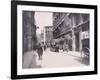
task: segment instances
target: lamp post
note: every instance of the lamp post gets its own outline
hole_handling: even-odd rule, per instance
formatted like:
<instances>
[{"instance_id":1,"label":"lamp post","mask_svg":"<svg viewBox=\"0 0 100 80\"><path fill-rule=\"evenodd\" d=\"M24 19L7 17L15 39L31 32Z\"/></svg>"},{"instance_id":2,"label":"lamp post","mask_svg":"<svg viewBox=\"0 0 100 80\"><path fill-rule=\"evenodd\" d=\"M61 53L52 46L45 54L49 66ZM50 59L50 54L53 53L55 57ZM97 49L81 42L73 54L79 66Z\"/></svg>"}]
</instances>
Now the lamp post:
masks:
<instances>
[{"instance_id":1,"label":"lamp post","mask_svg":"<svg viewBox=\"0 0 100 80\"><path fill-rule=\"evenodd\" d=\"M46 33L45 26L43 32L44 30L44 44L46 47Z\"/></svg>"}]
</instances>

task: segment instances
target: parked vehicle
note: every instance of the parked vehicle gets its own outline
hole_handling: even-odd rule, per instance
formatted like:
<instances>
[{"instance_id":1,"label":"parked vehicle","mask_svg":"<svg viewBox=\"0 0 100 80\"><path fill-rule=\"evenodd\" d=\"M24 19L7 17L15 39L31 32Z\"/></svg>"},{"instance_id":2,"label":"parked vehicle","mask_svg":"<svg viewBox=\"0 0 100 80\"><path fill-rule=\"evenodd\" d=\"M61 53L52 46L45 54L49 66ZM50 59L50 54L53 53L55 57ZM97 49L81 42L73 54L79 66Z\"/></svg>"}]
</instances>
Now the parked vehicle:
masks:
<instances>
[{"instance_id":1,"label":"parked vehicle","mask_svg":"<svg viewBox=\"0 0 100 80\"><path fill-rule=\"evenodd\" d=\"M81 57L83 61L84 57L86 59L90 59L90 51L88 47L83 47L82 51L81 52Z\"/></svg>"}]
</instances>

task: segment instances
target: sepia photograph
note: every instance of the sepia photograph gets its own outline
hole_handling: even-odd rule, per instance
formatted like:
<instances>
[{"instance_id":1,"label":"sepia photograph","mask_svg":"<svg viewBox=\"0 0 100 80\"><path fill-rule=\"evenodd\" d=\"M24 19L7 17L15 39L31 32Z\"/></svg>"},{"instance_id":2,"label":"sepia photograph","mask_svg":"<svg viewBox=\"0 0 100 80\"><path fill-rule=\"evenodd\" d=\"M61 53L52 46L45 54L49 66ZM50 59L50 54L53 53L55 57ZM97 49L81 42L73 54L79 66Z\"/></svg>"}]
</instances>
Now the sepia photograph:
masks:
<instances>
[{"instance_id":1,"label":"sepia photograph","mask_svg":"<svg viewBox=\"0 0 100 80\"><path fill-rule=\"evenodd\" d=\"M12 13L11 22L12 22L11 29L12 33L11 34L12 36L11 41L12 46L11 51L12 49L11 56L11 77L14 79L31 78L48 77L69 76L80 75L97 74L97 40L96 42L97 36L97 10L97 6L89 5L68 4L54 3L38 2L34 2L28 1L30 2L24 1L12 1L11 8Z\"/></svg>"},{"instance_id":2,"label":"sepia photograph","mask_svg":"<svg viewBox=\"0 0 100 80\"><path fill-rule=\"evenodd\" d=\"M30 68L43 68L60 67L67 67L84 66L88 66L90 62L90 19L89 14L79 13L75 13L51 12L47 12L29 11L24 11L22 12L23 18L22 17L23 26L23 48L22 64L23 69Z\"/></svg>"}]
</instances>

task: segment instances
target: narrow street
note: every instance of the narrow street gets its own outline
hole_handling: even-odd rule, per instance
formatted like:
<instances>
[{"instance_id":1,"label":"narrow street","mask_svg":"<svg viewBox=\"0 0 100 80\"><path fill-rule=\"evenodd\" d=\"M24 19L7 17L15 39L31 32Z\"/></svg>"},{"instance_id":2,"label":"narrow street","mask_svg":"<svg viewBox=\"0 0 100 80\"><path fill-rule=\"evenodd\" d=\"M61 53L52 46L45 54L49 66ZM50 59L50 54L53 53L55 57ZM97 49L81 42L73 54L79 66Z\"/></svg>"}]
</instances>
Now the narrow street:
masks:
<instances>
[{"instance_id":1,"label":"narrow street","mask_svg":"<svg viewBox=\"0 0 100 80\"><path fill-rule=\"evenodd\" d=\"M57 67L68 67L83 66L87 64L82 63L81 60L81 56L79 52L73 52L69 51L68 53L64 52L59 51L61 52L52 52L48 49L45 51L44 52L42 58L42 60L39 60L37 54L35 53L34 55L32 51L29 53L28 53L25 55L24 56L23 68L42 68Z\"/></svg>"},{"instance_id":2,"label":"narrow street","mask_svg":"<svg viewBox=\"0 0 100 80\"><path fill-rule=\"evenodd\" d=\"M24 24L23 25L23 53L22 64L22 68L36 68L61 67L67 67L84 66L89 65L90 61L90 30L89 25L90 19L89 14L72 13L68 12L50 12L32 11L23 11L23 20L22 20ZM38 57L38 55L39 54L40 57L42 54L42 48L44 47L49 48L45 50L47 51L43 51L43 55L41 61ZM69 50L71 50L67 53L68 52L63 52L68 50ZM64 51L59 51L59 50L64 50ZM57 51L55 52L51 52L53 51ZM49 49L50 47L51 49L51 50ZM34 51L32 51L33 49ZM36 53L36 49L37 51Z\"/></svg>"}]
</instances>

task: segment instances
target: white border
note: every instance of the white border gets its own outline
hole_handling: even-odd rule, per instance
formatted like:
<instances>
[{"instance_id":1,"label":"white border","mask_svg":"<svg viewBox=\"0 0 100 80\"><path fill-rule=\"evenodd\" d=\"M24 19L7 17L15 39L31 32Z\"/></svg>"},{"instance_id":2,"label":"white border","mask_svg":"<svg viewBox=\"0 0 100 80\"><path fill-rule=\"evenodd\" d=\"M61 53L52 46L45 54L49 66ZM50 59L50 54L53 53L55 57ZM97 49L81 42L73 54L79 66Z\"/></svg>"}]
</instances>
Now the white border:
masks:
<instances>
[{"instance_id":1,"label":"white border","mask_svg":"<svg viewBox=\"0 0 100 80\"><path fill-rule=\"evenodd\" d=\"M40 74L49 73L53 73L68 72L76 72L80 71L78 72L83 71L94 71L94 34L93 36L94 32L94 10L90 9L86 9L70 8L65 8L51 7L35 6L30 6L18 5L17 8L17 17L18 15L17 23L18 21L17 25L18 23L17 30L18 28L17 33L17 42L18 40L17 45L18 45L17 48L17 75L21 75L34 74ZM43 11L58 12L66 12L81 13L89 13L90 15L90 66L76 67L72 67L56 68L50 68L34 69L22 69L22 10L39 11Z\"/></svg>"}]
</instances>

